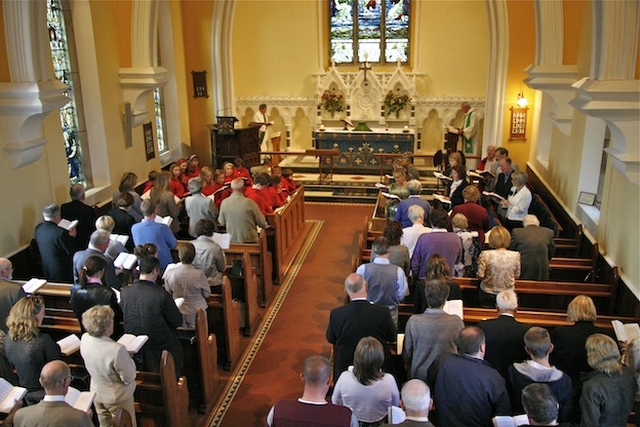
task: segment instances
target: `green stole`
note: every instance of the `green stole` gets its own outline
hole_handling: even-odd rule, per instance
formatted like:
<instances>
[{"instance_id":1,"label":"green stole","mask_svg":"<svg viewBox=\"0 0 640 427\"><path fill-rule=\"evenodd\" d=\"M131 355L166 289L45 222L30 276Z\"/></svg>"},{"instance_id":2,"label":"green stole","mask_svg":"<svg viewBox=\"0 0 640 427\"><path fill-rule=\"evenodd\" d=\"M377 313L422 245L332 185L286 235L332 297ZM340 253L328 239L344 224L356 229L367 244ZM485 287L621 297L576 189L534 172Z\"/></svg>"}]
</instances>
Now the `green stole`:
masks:
<instances>
[{"instance_id":1,"label":"green stole","mask_svg":"<svg viewBox=\"0 0 640 427\"><path fill-rule=\"evenodd\" d=\"M469 139L463 134L464 146L464 150L466 154L471 154L473 151L473 147L471 139ZM470 124L472 111L470 111L465 115L464 120L463 129L468 127Z\"/></svg>"}]
</instances>

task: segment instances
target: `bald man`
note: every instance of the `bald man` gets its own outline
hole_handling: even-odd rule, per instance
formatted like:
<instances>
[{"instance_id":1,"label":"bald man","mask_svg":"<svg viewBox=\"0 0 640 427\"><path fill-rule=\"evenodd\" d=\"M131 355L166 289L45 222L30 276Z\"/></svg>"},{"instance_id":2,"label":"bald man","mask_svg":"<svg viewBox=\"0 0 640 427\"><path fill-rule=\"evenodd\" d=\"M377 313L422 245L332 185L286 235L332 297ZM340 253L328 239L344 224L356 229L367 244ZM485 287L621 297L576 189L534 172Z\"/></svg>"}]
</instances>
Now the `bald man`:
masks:
<instances>
[{"instance_id":1,"label":"bald man","mask_svg":"<svg viewBox=\"0 0 640 427\"><path fill-rule=\"evenodd\" d=\"M45 391L45 397L40 403L20 409L15 414L12 420L6 419L4 426L25 427L63 427L72 426L85 427L94 426L88 414L72 407L64 401L71 381L70 369L67 364L59 360L55 360L46 364L41 371L40 382Z\"/></svg>"},{"instance_id":2,"label":"bald man","mask_svg":"<svg viewBox=\"0 0 640 427\"><path fill-rule=\"evenodd\" d=\"M12 281L13 266L10 260L6 258L0 258L0 327L5 333L8 332L5 321L11 308L17 301L26 296L26 295L21 285L13 282Z\"/></svg>"}]
</instances>

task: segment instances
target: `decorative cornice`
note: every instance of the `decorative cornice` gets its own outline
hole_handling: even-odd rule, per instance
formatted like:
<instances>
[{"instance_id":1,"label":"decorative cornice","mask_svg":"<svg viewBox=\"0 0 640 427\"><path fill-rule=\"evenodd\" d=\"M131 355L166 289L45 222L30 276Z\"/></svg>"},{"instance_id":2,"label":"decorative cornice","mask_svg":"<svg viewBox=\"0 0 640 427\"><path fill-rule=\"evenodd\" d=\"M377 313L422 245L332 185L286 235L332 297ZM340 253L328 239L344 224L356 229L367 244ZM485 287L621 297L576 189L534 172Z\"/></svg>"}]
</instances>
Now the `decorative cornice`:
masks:
<instances>
[{"instance_id":1,"label":"decorative cornice","mask_svg":"<svg viewBox=\"0 0 640 427\"><path fill-rule=\"evenodd\" d=\"M576 65L531 65L525 71L529 76L523 81L530 87L543 92L548 95L553 102L553 108L549 115L558 129L565 135L570 135L573 116L573 109L569 103L573 98L575 94L575 90L572 86L577 79L578 71Z\"/></svg>"},{"instance_id":2,"label":"decorative cornice","mask_svg":"<svg viewBox=\"0 0 640 427\"><path fill-rule=\"evenodd\" d=\"M63 94L69 88L56 79L47 81L18 83L0 83L0 127L3 133L4 149L10 164L13 169L35 162L41 157L46 141L43 134L42 125L47 114L62 107L69 102L69 98Z\"/></svg>"},{"instance_id":3,"label":"decorative cornice","mask_svg":"<svg viewBox=\"0 0 640 427\"><path fill-rule=\"evenodd\" d=\"M165 85L168 81L168 71L162 67L142 67L138 68L122 68L119 70L120 84L123 90L124 97L124 101L130 103L132 107L132 120L131 127L135 127L140 125L145 122L148 112L146 108L146 97L155 89Z\"/></svg>"},{"instance_id":4,"label":"decorative cornice","mask_svg":"<svg viewBox=\"0 0 640 427\"><path fill-rule=\"evenodd\" d=\"M586 115L604 120L610 128L613 145L605 150L611 157L614 167L631 181L636 184L640 184L640 87L638 80L592 80L586 77L572 85L574 89L579 93L569 104Z\"/></svg>"}]
</instances>

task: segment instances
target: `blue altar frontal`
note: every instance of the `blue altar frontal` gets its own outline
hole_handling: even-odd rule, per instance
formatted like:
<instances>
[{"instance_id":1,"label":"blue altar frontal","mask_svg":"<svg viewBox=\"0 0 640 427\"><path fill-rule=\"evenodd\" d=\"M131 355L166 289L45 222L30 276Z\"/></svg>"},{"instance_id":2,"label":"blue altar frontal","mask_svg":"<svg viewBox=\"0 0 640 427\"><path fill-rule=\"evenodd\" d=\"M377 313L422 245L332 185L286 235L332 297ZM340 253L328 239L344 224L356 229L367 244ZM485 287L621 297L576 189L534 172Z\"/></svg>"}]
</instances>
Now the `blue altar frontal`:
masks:
<instances>
[{"instance_id":1,"label":"blue altar frontal","mask_svg":"<svg viewBox=\"0 0 640 427\"><path fill-rule=\"evenodd\" d=\"M333 130L328 130L315 132L316 149L325 149L340 150L340 155L332 158L333 168L351 168L380 169L381 163L393 163L393 156L376 156L376 154L400 154L406 152L413 152L415 135L411 129L407 132L397 129L368 132Z\"/></svg>"}]
</instances>

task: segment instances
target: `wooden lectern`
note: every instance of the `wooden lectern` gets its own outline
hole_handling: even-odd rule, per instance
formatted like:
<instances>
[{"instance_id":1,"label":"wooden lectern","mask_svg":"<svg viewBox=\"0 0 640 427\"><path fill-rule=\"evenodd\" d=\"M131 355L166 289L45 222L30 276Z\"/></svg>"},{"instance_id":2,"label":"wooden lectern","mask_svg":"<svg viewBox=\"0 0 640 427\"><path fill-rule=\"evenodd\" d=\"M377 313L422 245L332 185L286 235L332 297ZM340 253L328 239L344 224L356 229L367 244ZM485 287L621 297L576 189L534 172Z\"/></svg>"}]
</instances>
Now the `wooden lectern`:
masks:
<instances>
[{"instance_id":1,"label":"wooden lectern","mask_svg":"<svg viewBox=\"0 0 640 427\"><path fill-rule=\"evenodd\" d=\"M260 152L259 127L254 126L245 128L235 129L231 135L227 129L223 130L217 125L208 125L210 133L212 156L212 165L216 165L217 168L222 168L223 163L228 162L233 162L238 157L243 159L245 167L249 168L260 164Z\"/></svg>"}]
</instances>

